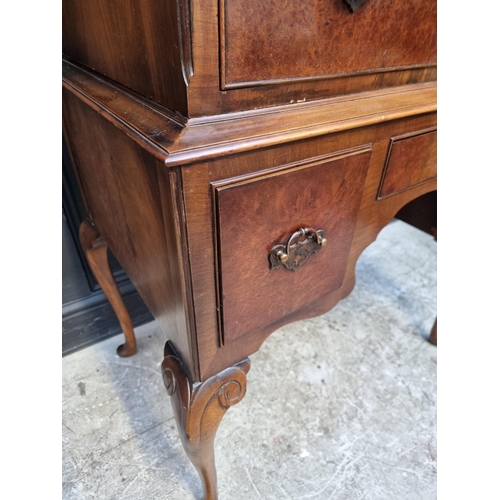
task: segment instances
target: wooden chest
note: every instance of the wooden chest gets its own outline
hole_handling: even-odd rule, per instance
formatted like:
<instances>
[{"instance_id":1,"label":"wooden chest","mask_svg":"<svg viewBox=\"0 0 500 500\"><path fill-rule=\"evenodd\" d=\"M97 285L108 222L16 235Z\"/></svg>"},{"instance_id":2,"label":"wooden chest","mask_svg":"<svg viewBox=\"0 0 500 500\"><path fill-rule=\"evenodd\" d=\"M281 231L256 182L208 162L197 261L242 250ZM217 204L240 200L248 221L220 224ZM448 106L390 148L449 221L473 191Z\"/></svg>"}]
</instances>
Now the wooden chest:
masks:
<instances>
[{"instance_id":1,"label":"wooden chest","mask_svg":"<svg viewBox=\"0 0 500 500\"><path fill-rule=\"evenodd\" d=\"M184 447L203 479L207 499L217 497L212 445L217 427L226 409L244 396L250 356L274 330L289 322L324 313L353 290L356 259L398 212L436 189L436 2L419 0L287 0L187 0L169 1L63 0L63 44L64 126L92 224L115 254L168 337L162 373L175 410ZM122 354L134 353L131 332ZM108 296L119 302L111 286Z\"/></svg>"}]
</instances>

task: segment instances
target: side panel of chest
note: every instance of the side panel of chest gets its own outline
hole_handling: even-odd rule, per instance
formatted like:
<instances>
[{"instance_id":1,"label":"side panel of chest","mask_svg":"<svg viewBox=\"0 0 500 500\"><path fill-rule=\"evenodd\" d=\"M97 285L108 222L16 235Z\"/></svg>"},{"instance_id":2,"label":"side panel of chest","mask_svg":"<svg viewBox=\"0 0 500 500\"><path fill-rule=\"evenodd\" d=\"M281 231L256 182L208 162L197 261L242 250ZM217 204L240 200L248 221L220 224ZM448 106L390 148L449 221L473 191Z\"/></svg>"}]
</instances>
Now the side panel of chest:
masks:
<instances>
[{"instance_id":1,"label":"side panel of chest","mask_svg":"<svg viewBox=\"0 0 500 500\"><path fill-rule=\"evenodd\" d=\"M191 71L190 62L191 50L189 34L189 19L186 1L122 0L64 0L62 4L63 37L62 42L63 54L72 60L85 66L172 110L187 114L187 102L186 87Z\"/></svg>"}]
</instances>

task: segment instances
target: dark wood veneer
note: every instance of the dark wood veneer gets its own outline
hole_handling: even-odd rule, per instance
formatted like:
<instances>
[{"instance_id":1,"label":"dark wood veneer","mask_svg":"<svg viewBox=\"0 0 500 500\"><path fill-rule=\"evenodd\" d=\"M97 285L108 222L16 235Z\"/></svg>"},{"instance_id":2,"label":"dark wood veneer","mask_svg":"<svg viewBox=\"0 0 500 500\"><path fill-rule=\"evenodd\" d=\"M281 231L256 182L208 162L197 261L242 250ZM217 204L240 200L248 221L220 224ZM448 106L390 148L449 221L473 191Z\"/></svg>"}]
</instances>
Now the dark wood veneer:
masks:
<instances>
[{"instance_id":1,"label":"dark wood veneer","mask_svg":"<svg viewBox=\"0 0 500 500\"><path fill-rule=\"evenodd\" d=\"M414 132L397 137L391 138L388 151L387 159L382 178L378 198L383 198L397 193L410 188L428 180L436 178L437 174L437 133L435 127L434 129Z\"/></svg>"},{"instance_id":2,"label":"dark wood veneer","mask_svg":"<svg viewBox=\"0 0 500 500\"><path fill-rule=\"evenodd\" d=\"M435 36L435 0L366 1L351 13L343 0L289 0L283 9L280 2L222 0L126 1L118 9L116 0L64 0L63 96L65 132L92 219L168 337L162 370L185 450L204 481L205 500L217 499L213 441L219 423L228 407L242 399L246 389L247 357L257 351L268 336L283 324L325 313L351 292L355 281L355 264L362 251L406 204L436 190L435 165L436 97ZM295 272L281 267L270 269L270 252L301 227L327 239Z\"/></svg>"},{"instance_id":3,"label":"dark wood veneer","mask_svg":"<svg viewBox=\"0 0 500 500\"><path fill-rule=\"evenodd\" d=\"M63 5L63 55L100 73L169 109L190 117L197 117L319 99L436 80L435 0L396 0L389 7L383 2L368 2L351 15L342 0L291 0L283 10L278 2L237 2L233 0L173 0L162 2L143 0L139 3L129 0L119 3L115 0L64 0ZM278 18L268 15L279 10Z\"/></svg>"},{"instance_id":4,"label":"dark wood veneer","mask_svg":"<svg viewBox=\"0 0 500 500\"><path fill-rule=\"evenodd\" d=\"M194 376L198 373L196 354L190 348L191 337L188 333L185 315L185 277L182 272L184 263L182 252L182 234L178 217L176 171L167 172L156 159L71 93L64 91L63 115L66 126L67 141L73 151L75 165L78 170L84 194L93 220L154 316L175 343L177 349L187 361L188 368Z\"/></svg>"},{"instance_id":5,"label":"dark wood veneer","mask_svg":"<svg viewBox=\"0 0 500 500\"><path fill-rule=\"evenodd\" d=\"M224 415L228 409L242 400L246 392L246 376L250 368L250 360L247 358L200 383L194 383L187 372L186 368L171 342L167 342L164 351L164 359L162 365L162 375L167 392L171 398L178 430L186 453L198 472L203 484L205 500L216 500L218 496L217 487L217 480L214 456L214 441L217 429Z\"/></svg>"},{"instance_id":6,"label":"dark wood veneer","mask_svg":"<svg viewBox=\"0 0 500 500\"><path fill-rule=\"evenodd\" d=\"M290 0L284 5L281 0L250 0L243 2L236 0L221 0L221 55L222 89L228 89L276 83L286 84L291 80L304 80L332 78L344 75L390 72L436 66L436 27L432 21L436 16L436 1L392 0L389 9L386 2L370 1L353 14L347 9L343 0Z\"/></svg>"},{"instance_id":7,"label":"dark wood veneer","mask_svg":"<svg viewBox=\"0 0 500 500\"><path fill-rule=\"evenodd\" d=\"M93 273L107 298L111 304L117 316L126 339L125 344L120 345L117 350L118 355L122 357L127 357L136 353L136 341L132 323L129 315L109 265L108 256L108 246L106 242L89 220L84 220L80 227L79 236L82 248Z\"/></svg>"},{"instance_id":8,"label":"dark wood veneer","mask_svg":"<svg viewBox=\"0 0 500 500\"><path fill-rule=\"evenodd\" d=\"M176 1L132 0L64 0L62 5L63 33L63 53L72 59L99 72L139 93L160 103L168 108L177 110L184 114L188 113L185 77L192 72L189 57L191 52L190 39L184 40L189 31L186 27L186 2L182 2L183 12L181 22L171 23L172 19L177 19L178 7Z\"/></svg>"},{"instance_id":9,"label":"dark wood veneer","mask_svg":"<svg viewBox=\"0 0 500 500\"><path fill-rule=\"evenodd\" d=\"M268 325L332 291L341 287L369 161L370 147L339 154L319 160L311 159L301 165L286 167L253 178L233 179L213 184L216 207L215 230L218 234L220 286L219 302L222 313L223 341L228 343L258 328ZM310 226L323 229L329 244L295 273L270 271L269 251L298 228Z\"/></svg>"}]
</instances>

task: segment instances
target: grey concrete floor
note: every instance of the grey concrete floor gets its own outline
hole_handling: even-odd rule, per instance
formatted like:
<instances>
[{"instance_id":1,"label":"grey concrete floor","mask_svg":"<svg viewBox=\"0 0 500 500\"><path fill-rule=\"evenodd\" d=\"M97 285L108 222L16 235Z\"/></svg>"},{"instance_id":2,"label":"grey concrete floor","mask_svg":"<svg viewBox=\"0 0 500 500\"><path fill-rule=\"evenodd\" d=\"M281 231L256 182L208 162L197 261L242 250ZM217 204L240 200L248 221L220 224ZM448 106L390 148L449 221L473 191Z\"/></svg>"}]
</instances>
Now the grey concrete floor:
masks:
<instances>
[{"instance_id":1,"label":"grey concrete floor","mask_svg":"<svg viewBox=\"0 0 500 500\"><path fill-rule=\"evenodd\" d=\"M436 315L436 244L431 237L403 223L395 221L382 231L375 243L366 249L357 264L357 284L352 294L324 316L288 325L275 332L252 358L246 398L226 413L215 440L220 499L414 500L436 499L436 348L425 341ZM197 475L182 451L169 401L159 373L165 336L154 322L137 329L138 354L131 358L119 359L114 352L122 338L116 337L63 358L63 500L109 499L198 499L203 496Z\"/></svg>"}]
</instances>

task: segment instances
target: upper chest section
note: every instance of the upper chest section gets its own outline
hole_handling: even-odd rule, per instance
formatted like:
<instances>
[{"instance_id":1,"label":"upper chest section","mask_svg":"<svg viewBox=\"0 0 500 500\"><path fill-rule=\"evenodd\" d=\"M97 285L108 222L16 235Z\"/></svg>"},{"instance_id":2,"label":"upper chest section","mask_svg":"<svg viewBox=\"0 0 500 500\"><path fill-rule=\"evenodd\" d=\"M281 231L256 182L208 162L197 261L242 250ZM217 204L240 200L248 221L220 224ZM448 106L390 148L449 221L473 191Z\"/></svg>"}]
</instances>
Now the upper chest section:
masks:
<instances>
[{"instance_id":1,"label":"upper chest section","mask_svg":"<svg viewBox=\"0 0 500 500\"><path fill-rule=\"evenodd\" d=\"M63 51L67 56L148 98L172 110L191 116L209 115L317 99L434 80L436 75L436 0L430 0L264 0L170 0L163 2L125 0L118 5L115 0L66 0L63 4Z\"/></svg>"}]
</instances>

